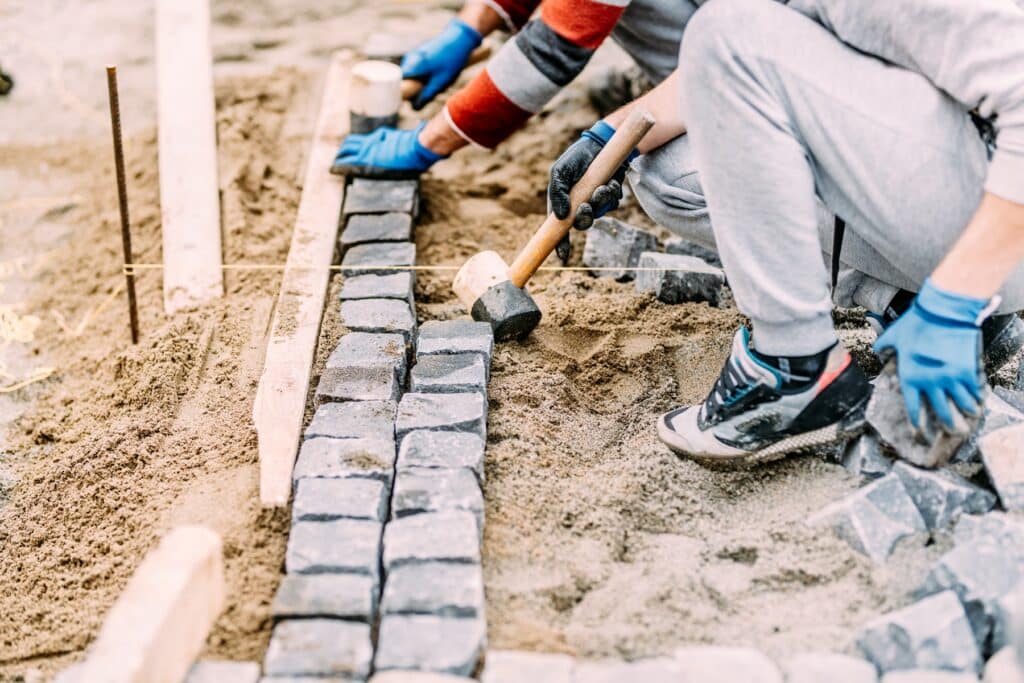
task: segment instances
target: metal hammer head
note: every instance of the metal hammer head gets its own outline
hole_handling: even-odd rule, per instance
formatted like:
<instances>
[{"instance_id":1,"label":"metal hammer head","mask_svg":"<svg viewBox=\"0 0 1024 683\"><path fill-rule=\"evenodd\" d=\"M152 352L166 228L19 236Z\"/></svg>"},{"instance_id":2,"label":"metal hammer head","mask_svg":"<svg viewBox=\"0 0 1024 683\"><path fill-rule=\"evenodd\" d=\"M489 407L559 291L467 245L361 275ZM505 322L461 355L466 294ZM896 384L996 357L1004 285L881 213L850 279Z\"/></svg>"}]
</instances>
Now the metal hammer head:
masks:
<instances>
[{"instance_id":1,"label":"metal hammer head","mask_svg":"<svg viewBox=\"0 0 1024 683\"><path fill-rule=\"evenodd\" d=\"M541 318L541 311L526 291L514 285L508 277L508 267L498 254L492 251L485 251L471 258L458 272L452 288L470 312L474 320L491 323L496 341L525 337L536 327Z\"/></svg>"}]
</instances>

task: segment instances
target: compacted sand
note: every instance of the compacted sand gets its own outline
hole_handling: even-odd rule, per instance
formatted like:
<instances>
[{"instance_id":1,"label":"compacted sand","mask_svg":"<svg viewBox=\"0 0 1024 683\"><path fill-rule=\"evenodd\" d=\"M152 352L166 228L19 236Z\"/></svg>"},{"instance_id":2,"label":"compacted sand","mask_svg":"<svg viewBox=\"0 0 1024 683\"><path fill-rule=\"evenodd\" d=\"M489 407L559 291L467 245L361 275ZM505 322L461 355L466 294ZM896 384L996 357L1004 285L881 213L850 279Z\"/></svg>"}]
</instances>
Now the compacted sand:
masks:
<instances>
[{"instance_id":1,"label":"compacted sand","mask_svg":"<svg viewBox=\"0 0 1024 683\"><path fill-rule=\"evenodd\" d=\"M0 387L47 376L0 397L0 418L9 425L0 447L0 680L37 680L79 658L135 566L168 527L179 522L208 523L224 535L230 598L206 649L214 657L260 659L269 635L269 606L281 569L288 514L261 511L255 503L257 467L251 407L279 273L265 270L227 272L225 299L202 311L166 318L161 311L159 272L146 270L139 279L143 340L136 348L127 343L116 207L102 69L109 60L121 64L136 259L160 262L150 20L146 4L93 1L0 8L16 39L0 62L20 79L14 98L0 101L0 381ZM530 286L546 317L529 341L501 345L494 358L486 488L485 571L491 646L628 658L665 653L686 642L747 643L780 657L802 649L846 649L854 629L874 614L903 604L938 548L907 542L885 568L874 567L829 534L804 527L806 517L858 485L836 465L809 456L745 473L715 473L676 459L655 441L654 418L676 404L701 400L716 377L740 316L734 309L665 305L635 294L632 286L573 272L544 272ZM358 46L373 29L429 31L447 19L440 2L213 1L225 261L274 264L286 257L322 69L332 49ZM417 237L420 265L457 266L479 249L493 248L510 258L543 219L546 171L558 152L595 118L577 86L498 153L469 150L438 166L422 183L424 206ZM450 289L451 271L421 272L417 287L420 320L462 315ZM320 358L338 332L333 307L327 315ZM619 215L645 225L635 206ZM622 57L605 50L597 60L609 65Z\"/></svg>"}]
</instances>

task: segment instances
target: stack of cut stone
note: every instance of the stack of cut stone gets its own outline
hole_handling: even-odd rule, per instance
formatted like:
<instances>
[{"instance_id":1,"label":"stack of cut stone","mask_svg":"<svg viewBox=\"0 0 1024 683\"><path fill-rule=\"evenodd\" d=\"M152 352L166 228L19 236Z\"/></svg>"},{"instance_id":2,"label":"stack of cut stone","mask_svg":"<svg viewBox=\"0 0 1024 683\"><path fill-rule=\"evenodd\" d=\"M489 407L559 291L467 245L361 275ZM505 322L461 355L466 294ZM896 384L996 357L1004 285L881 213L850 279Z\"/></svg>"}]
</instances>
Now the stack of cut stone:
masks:
<instances>
[{"instance_id":1,"label":"stack of cut stone","mask_svg":"<svg viewBox=\"0 0 1024 683\"><path fill-rule=\"evenodd\" d=\"M965 680L974 680L984 667L987 681L1024 683L1024 678L1007 678L990 668L1020 674L1013 653L1007 650L1011 623L1024 618L1024 518L1015 515L1024 509L1024 462L1020 455L1024 439L1024 395L1000 387L987 396L984 413L970 437L953 443L947 437L923 439L909 431L898 386L887 369L879 378L867 415L869 431L843 448L844 467L868 483L852 495L824 509L809 522L831 526L843 540L878 563L885 561L899 541L910 536L926 542L929 533L948 535L951 527L954 547L935 564L916 593L917 602L867 624L858 640L858 648L882 672L918 669L960 672ZM992 491L978 485L971 478L988 483ZM992 512L998 501L1006 512Z\"/></svg>"},{"instance_id":2,"label":"stack of cut stone","mask_svg":"<svg viewBox=\"0 0 1024 683\"><path fill-rule=\"evenodd\" d=\"M316 390L317 409L307 429L294 472L293 522L286 553L285 574L271 608L275 624L264 664L265 681L291 681L303 676L351 681L365 681L371 673L382 576L381 566L383 530L389 514L396 459L395 418L406 381L409 354L416 330L411 267L416 260L411 227L419 205L417 181L376 181L356 179L349 186L342 216L346 224L340 239L345 277L341 293L341 321L348 329L328 359Z\"/></svg>"},{"instance_id":3,"label":"stack of cut stone","mask_svg":"<svg viewBox=\"0 0 1024 683\"><path fill-rule=\"evenodd\" d=\"M600 218L588 231L582 262L596 277L611 277L622 282L634 280L637 292L652 292L656 298L665 303L706 302L714 306L718 305L725 278L716 252L680 238L674 238L666 242L664 253L657 252L658 239L649 232L612 218Z\"/></svg>"},{"instance_id":4,"label":"stack of cut stone","mask_svg":"<svg viewBox=\"0 0 1024 683\"><path fill-rule=\"evenodd\" d=\"M382 617L374 668L378 671L405 670L468 676L476 671L486 644L486 626L480 544L484 521L482 489L487 410L487 386L494 340L490 324L464 320L423 323L416 343L416 362L410 373L410 391L399 402L395 427L399 448L390 519L384 530Z\"/></svg>"}]
</instances>

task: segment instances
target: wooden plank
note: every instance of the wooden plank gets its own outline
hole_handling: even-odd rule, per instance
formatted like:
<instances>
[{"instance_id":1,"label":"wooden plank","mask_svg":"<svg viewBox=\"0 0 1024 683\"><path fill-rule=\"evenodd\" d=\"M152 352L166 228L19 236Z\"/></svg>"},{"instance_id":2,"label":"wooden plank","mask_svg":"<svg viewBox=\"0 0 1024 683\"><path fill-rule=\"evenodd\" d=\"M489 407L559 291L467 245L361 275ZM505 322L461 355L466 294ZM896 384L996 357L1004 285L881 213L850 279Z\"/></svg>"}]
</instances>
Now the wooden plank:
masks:
<instances>
[{"instance_id":1,"label":"wooden plank","mask_svg":"<svg viewBox=\"0 0 1024 683\"><path fill-rule=\"evenodd\" d=\"M156 0L159 178L162 221L164 306L167 313L198 306L223 295L221 228L218 181L215 112L211 54L209 0Z\"/></svg>"},{"instance_id":2,"label":"wooden plank","mask_svg":"<svg viewBox=\"0 0 1024 683\"><path fill-rule=\"evenodd\" d=\"M106 617L97 639L90 648L86 659L67 680L113 683L180 683L201 651L211 628L224 606L225 588L221 538L207 527L185 525L175 528L163 538L157 548L147 555Z\"/></svg>"},{"instance_id":3,"label":"wooden plank","mask_svg":"<svg viewBox=\"0 0 1024 683\"><path fill-rule=\"evenodd\" d=\"M341 139L348 131L348 96L350 55L339 53L333 58L327 74L321 106L308 159L303 191L270 334L263 371L252 412L258 435L261 503L266 506L286 506L290 494L292 470L300 441L306 398L338 232L338 218L344 195L344 180L328 172Z\"/></svg>"}]
</instances>

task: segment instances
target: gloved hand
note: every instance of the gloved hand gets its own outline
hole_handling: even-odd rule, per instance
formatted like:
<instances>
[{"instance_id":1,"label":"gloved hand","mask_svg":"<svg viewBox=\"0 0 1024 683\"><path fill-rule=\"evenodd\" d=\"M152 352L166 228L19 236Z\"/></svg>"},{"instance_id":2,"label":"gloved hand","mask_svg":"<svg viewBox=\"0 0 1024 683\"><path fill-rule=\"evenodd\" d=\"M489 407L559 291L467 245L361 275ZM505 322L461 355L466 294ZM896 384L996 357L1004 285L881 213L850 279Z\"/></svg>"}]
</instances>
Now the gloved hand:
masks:
<instances>
[{"instance_id":1,"label":"gloved hand","mask_svg":"<svg viewBox=\"0 0 1024 683\"><path fill-rule=\"evenodd\" d=\"M382 127L369 134L350 134L344 139L330 171L336 174L376 178L404 179L416 177L444 157L433 152L421 144L418 139L419 133L427 123L423 122L415 130L404 130Z\"/></svg>"},{"instance_id":2,"label":"gloved hand","mask_svg":"<svg viewBox=\"0 0 1024 683\"><path fill-rule=\"evenodd\" d=\"M480 33L458 18L454 18L439 35L411 50L403 56L401 64L403 78L424 81L424 87L412 100L413 109L419 110L432 100L436 95L452 84L466 65L472 52L482 43L482 37Z\"/></svg>"},{"instance_id":3,"label":"gloved hand","mask_svg":"<svg viewBox=\"0 0 1024 683\"><path fill-rule=\"evenodd\" d=\"M568 218L571 209L570 190L583 177L590 165L615 132L615 128L600 120L588 130L562 154L552 167L549 181L548 198L551 211L560 219ZM622 185L628 165L640 153L634 149L625 162L618 168L609 181L595 190L588 202L582 202L576 210L573 226L584 230L590 228L594 220L617 208L622 197Z\"/></svg>"},{"instance_id":4,"label":"gloved hand","mask_svg":"<svg viewBox=\"0 0 1024 683\"><path fill-rule=\"evenodd\" d=\"M973 416L978 414L983 397L983 377L981 361L981 338L980 325L995 307L987 301L964 296L942 290L927 280L910 308L877 339L874 349L878 355L896 353L899 380L909 416L915 427L919 427L923 396L941 422L950 430L955 428L949 400L963 413Z\"/></svg>"}]
</instances>

